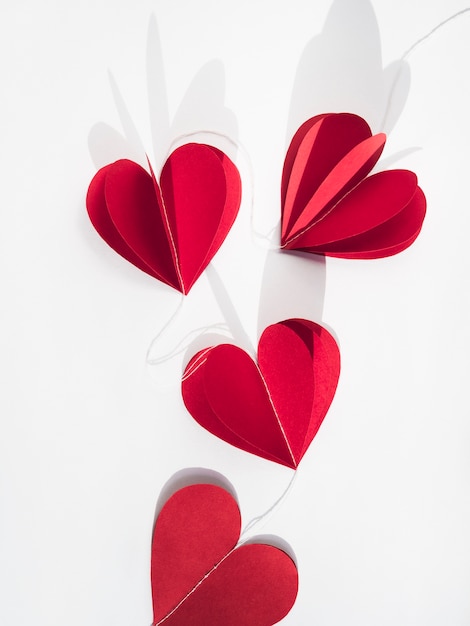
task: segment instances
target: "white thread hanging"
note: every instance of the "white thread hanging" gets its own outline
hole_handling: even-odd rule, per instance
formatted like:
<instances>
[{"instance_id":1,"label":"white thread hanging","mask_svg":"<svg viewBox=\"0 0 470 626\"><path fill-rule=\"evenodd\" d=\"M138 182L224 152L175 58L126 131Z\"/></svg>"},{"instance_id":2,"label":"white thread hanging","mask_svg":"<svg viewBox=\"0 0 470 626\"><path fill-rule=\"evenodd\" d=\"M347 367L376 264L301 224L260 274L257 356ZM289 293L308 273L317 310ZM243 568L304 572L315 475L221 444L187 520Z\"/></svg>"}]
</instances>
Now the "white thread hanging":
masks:
<instances>
[{"instance_id":1,"label":"white thread hanging","mask_svg":"<svg viewBox=\"0 0 470 626\"><path fill-rule=\"evenodd\" d=\"M184 305L185 296L181 293L178 305L169 318L164 324L153 339L146 353L146 361L148 365L157 365L164 362L170 358L171 358L174 349L169 353L156 357L152 358L151 354L154 350L162 336L169 327L171 327L178 317Z\"/></svg>"},{"instance_id":2,"label":"white thread hanging","mask_svg":"<svg viewBox=\"0 0 470 626\"><path fill-rule=\"evenodd\" d=\"M264 525L275 513L284 502L291 491L296 480L298 468L296 467L287 486L279 497L266 511L250 520L242 530L237 546L240 546L250 539L253 535L251 534L245 538L245 535L261 524Z\"/></svg>"},{"instance_id":3,"label":"white thread hanging","mask_svg":"<svg viewBox=\"0 0 470 626\"><path fill-rule=\"evenodd\" d=\"M400 61L404 61L411 56L412 53L423 43L434 35L437 31L450 22L462 16L470 11L470 7L467 7L450 16L442 21L434 27L427 33L410 46L403 54L399 60ZM380 128L384 128L390 109L391 103L393 98L393 94L397 86L403 70L403 65L401 65L393 81L388 99L381 126Z\"/></svg>"}]
</instances>

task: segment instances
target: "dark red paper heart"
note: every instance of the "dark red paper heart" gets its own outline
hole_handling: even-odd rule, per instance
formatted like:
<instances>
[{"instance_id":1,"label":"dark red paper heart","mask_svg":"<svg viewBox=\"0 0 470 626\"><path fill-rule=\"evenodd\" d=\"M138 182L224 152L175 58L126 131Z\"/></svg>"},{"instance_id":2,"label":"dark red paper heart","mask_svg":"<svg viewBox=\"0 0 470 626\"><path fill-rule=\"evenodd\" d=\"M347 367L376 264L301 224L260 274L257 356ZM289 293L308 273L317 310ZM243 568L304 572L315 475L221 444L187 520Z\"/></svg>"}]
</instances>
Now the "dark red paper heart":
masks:
<instances>
[{"instance_id":1,"label":"dark red paper heart","mask_svg":"<svg viewBox=\"0 0 470 626\"><path fill-rule=\"evenodd\" d=\"M301 319L290 319L267 327L260 338L258 350L258 365L243 350L233 345L225 344L202 350L193 357L185 369L182 384L183 400L189 412L200 425L219 438L241 449L292 468L296 468L317 432L327 412L335 393L340 369L340 354L335 340L327 330L313 322Z\"/></svg>"},{"instance_id":2,"label":"dark red paper heart","mask_svg":"<svg viewBox=\"0 0 470 626\"><path fill-rule=\"evenodd\" d=\"M389 170L367 177L379 158L387 137L382 133L373 136L367 123L359 116L345 113L335 114L330 113L311 118L298 129L289 147L284 164L281 188L282 226L281 231L281 248L346 258L378 258L393 255L407 248L419 235L426 211L426 200L413 172L406 170Z\"/></svg>"},{"instance_id":3,"label":"dark red paper heart","mask_svg":"<svg viewBox=\"0 0 470 626\"><path fill-rule=\"evenodd\" d=\"M271 545L251 543L236 548L240 533L240 513L237 503L229 493L220 487L207 484L198 484L186 487L175 493L163 507L157 519L153 535L151 565L151 577L154 617L153 625L162 624L170 626L270 626L281 620L294 604L298 588L298 576L295 564L285 552Z\"/></svg>"},{"instance_id":4,"label":"dark red paper heart","mask_svg":"<svg viewBox=\"0 0 470 626\"><path fill-rule=\"evenodd\" d=\"M128 160L119 160L100 169L90 183L86 201L89 217L100 236L118 253L138 268L186 295L221 246L237 215L241 198L241 184L238 170L231 160L221 151L210 145L191 143L182 146L171 153L164 166L158 183L153 172L149 174L140 165Z\"/></svg>"}]
</instances>

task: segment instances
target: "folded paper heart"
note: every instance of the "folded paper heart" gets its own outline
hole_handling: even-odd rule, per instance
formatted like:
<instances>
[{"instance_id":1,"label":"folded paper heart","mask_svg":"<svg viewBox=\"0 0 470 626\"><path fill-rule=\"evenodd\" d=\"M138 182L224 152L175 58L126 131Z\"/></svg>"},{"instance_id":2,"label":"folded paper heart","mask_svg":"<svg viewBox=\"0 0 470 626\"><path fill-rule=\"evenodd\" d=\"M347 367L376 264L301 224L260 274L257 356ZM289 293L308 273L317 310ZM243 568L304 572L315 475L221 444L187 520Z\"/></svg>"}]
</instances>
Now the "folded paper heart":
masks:
<instances>
[{"instance_id":1,"label":"folded paper heart","mask_svg":"<svg viewBox=\"0 0 470 626\"><path fill-rule=\"evenodd\" d=\"M166 503L158 516L153 535L151 565L151 578L154 616L153 625L181 626L270 626L277 623L289 612L295 601L298 588L297 568L291 558L283 551L273 546L260 543L253 543L237 546L240 533L240 513L237 503L229 493L220 487L208 484L197 484L180 489Z\"/></svg>"},{"instance_id":2,"label":"folded paper heart","mask_svg":"<svg viewBox=\"0 0 470 626\"><path fill-rule=\"evenodd\" d=\"M382 133L373 136L367 123L360 116L344 113L319 115L305 122L294 135L285 159L281 188L282 225L281 230L281 248L288 250L296 250L335 257L371 259L393 255L407 248L419 234L426 211L426 200L413 172L406 170L383 171L367 177L379 158L387 137Z\"/></svg>"},{"instance_id":3,"label":"folded paper heart","mask_svg":"<svg viewBox=\"0 0 470 626\"><path fill-rule=\"evenodd\" d=\"M91 222L102 238L120 255L140 269L184 294L188 292L214 256L226 237L237 215L241 198L241 185L239 173L235 165L222 151L206 144L188 143L171 153L163 167L159 183L150 167L150 174L139 165L129 160L119 160L100 169L91 182L87 194L86 205Z\"/></svg>"},{"instance_id":4,"label":"folded paper heart","mask_svg":"<svg viewBox=\"0 0 470 626\"><path fill-rule=\"evenodd\" d=\"M200 351L191 359L185 370L182 383L183 400L189 412L200 425L221 439L243 450L292 468L297 467L317 432L329 408L336 390L340 368L340 354L335 340L327 330L314 322L302 319L289 319L265 328L259 342L257 364L243 350L233 345L223 344Z\"/></svg>"}]
</instances>

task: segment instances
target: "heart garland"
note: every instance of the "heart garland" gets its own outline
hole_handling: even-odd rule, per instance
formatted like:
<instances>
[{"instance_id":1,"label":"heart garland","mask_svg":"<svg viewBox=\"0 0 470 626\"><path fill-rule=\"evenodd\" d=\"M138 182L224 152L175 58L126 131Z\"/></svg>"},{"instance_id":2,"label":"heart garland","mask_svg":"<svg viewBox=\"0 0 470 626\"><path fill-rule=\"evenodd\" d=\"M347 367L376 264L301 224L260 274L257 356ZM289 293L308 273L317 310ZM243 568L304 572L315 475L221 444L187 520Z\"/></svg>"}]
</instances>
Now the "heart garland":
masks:
<instances>
[{"instance_id":1,"label":"heart garland","mask_svg":"<svg viewBox=\"0 0 470 626\"><path fill-rule=\"evenodd\" d=\"M426 200L413 171L391 170L369 176L385 145L385 134L373 135L367 123L356 114L321 114L305 122L294 135L285 158L281 187L281 248L346 258L378 258L393 255L407 248L419 234L426 211ZM226 343L199 351L186 366L182 382L183 401L195 420L215 436L245 451L295 469L314 438L334 398L340 371L340 352L332 335L317 323L302 319L289 319L267 327L259 340L257 364L244 350ZM226 626L272 626L289 613L298 592L298 570L290 557L278 548L263 544L237 545L240 534L240 514L237 503L227 491L213 485L199 484L181 489L168 500L157 518L152 541L151 576L154 618L153 626L203 626L222 623ZM99 169L89 186L86 203L91 223L108 245L136 267L186 295L224 242L238 212L241 200L241 183L238 169L223 152L207 144L188 143L172 152L163 166L159 181L136 163L123 159Z\"/></svg>"},{"instance_id":2,"label":"heart garland","mask_svg":"<svg viewBox=\"0 0 470 626\"><path fill-rule=\"evenodd\" d=\"M190 360L183 375L182 396L188 411L199 424L219 438L243 450L291 468L297 467L321 425L334 396L340 372L340 353L334 338L325 328L311 321L300 319L289 319L267 327L259 340L257 365L243 349L230 344L223 344L200 351Z\"/></svg>"},{"instance_id":3,"label":"heart garland","mask_svg":"<svg viewBox=\"0 0 470 626\"><path fill-rule=\"evenodd\" d=\"M281 188L282 223L281 232L281 248L344 258L369 259L393 255L409 247L419 234L426 213L426 200L413 172L406 170L390 170L367 176L378 160L385 144L385 134L372 135L370 128L361 117L347 113L319 115L308 120L298 129L292 140L285 158Z\"/></svg>"},{"instance_id":4,"label":"heart garland","mask_svg":"<svg viewBox=\"0 0 470 626\"><path fill-rule=\"evenodd\" d=\"M235 500L226 490L212 484L197 484L180 489L166 503L158 516L153 535L151 559L151 579L154 617L153 626L163 623L167 626L271 626L281 620L293 606L298 590L298 571L290 556L276 547L262 543L253 543L237 546L241 525L240 511Z\"/></svg>"},{"instance_id":5,"label":"heart garland","mask_svg":"<svg viewBox=\"0 0 470 626\"><path fill-rule=\"evenodd\" d=\"M188 293L223 243L237 215L241 200L241 183L238 169L224 153L216 148L205 144L188 143L171 153L164 165L158 183L152 170L148 173L139 165L129 160L119 160L100 169L91 182L87 194L86 203L90 220L99 234L111 247L128 261L143 271L184 294Z\"/></svg>"}]
</instances>

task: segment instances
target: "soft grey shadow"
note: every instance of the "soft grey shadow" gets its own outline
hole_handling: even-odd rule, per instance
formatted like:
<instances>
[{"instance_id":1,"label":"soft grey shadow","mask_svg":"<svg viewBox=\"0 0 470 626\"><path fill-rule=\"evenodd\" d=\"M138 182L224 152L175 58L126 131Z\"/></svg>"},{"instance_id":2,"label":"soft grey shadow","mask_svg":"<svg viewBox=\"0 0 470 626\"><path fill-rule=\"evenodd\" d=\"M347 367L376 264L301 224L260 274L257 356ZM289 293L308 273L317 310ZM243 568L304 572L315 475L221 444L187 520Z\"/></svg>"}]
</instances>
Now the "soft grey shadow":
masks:
<instances>
[{"instance_id":1,"label":"soft grey shadow","mask_svg":"<svg viewBox=\"0 0 470 626\"><path fill-rule=\"evenodd\" d=\"M243 545L258 544L269 545L275 547L284 552L288 555L297 567L298 565L297 559L293 549L289 543L282 538L278 536L269 534L264 534L262 535L258 535L249 539L249 540L243 542Z\"/></svg>"},{"instance_id":2,"label":"soft grey shadow","mask_svg":"<svg viewBox=\"0 0 470 626\"><path fill-rule=\"evenodd\" d=\"M162 165L158 162L163 158L171 140L170 129L170 119L166 81L162 50L160 36L155 15L151 14L149 21L147 35L146 67L147 77L148 104L154 155L157 160L156 167Z\"/></svg>"},{"instance_id":3,"label":"soft grey shadow","mask_svg":"<svg viewBox=\"0 0 470 626\"><path fill-rule=\"evenodd\" d=\"M225 335L213 332L210 333L206 332L201 332L188 346L186 350L182 365L182 375L189 362L195 354L206 348L227 343L232 343L232 339Z\"/></svg>"},{"instance_id":4,"label":"soft grey shadow","mask_svg":"<svg viewBox=\"0 0 470 626\"><path fill-rule=\"evenodd\" d=\"M318 255L312 255L300 252L292 252L288 253L279 250L267 252L261 287L258 317L258 335L268 326L285 319L300 317L317 321L322 319L326 279L325 258Z\"/></svg>"},{"instance_id":5,"label":"soft grey shadow","mask_svg":"<svg viewBox=\"0 0 470 626\"><path fill-rule=\"evenodd\" d=\"M192 357L198 352L203 349L224 343L233 343L254 356L256 354L256 350L251 341L242 324L235 307L222 280L212 263L206 268L207 277L216 301L219 307L225 322L225 327L227 334L211 332L205 332L216 328L217 324L209 326L192 341L187 346L183 363L183 371Z\"/></svg>"},{"instance_id":6,"label":"soft grey shadow","mask_svg":"<svg viewBox=\"0 0 470 626\"><path fill-rule=\"evenodd\" d=\"M174 117L172 127L175 135L190 133L195 129L202 129L225 135L235 142L238 135L238 123L235 114L224 104L226 87L224 66L220 60L211 60L201 68L192 81Z\"/></svg>"},{"instance_id":7,"label":"soft grey shadow","mask_svg":"<svg viewBox=\"0 0 470 626\"><path fill-rule=\"evenodd\" d=\"M381 171L389 169L393 165L394 165L402 159L421 150L422 148L417 146L413 146L396 152L388 157L380 159L373 171Z\"/></svg>"},{"instance_id":8,"label":"soft grey shadow","mask_svg":"<svg viewBox=\"0 0 470 626\"><path fill-rule=\"evenodd\" d=\"M129 142L123 135L107 124L103 122L98 122L91 128L88 138L88 146L91 157L96 168L99 169L119 159L131 158L133 151L132 147Z\"/></svg>"},{"instance_id":9,"label":"soft grey shadow","mask_svg":"<svg viewBox=\"0 0 470 626\"><path fill-rule=\"evenodd\" d=\"M169 113L165 74L159 31L155 16L151 15L149 20L147 46L147 80L149 111L154 153L157 167L162 165L171 143L178 137L198 131L206 131L227 136L230 140L235 142L238 134L238 125L236 115L225 104L225 71L221 60L211 60L201 68L190 83L172 120Z\"/></svg>"},{"instance_id":10,"label":"soft grey shadow","mask_svg":"<svg viewBox=\"0 0 470 626\"><path fill-rule=\"evenodd\" d=\"M223 65L219 60L211 60L201 68L190 84L172 121L170 119L166 81L160 36L155 15L150 15L147 36L146 66L148 106L154 156L154 169L158 174L169 152L171 144L175 139L183 134L198 131L210 132L228 137L232 142L236 142L238 131L236 115L224 105L225 91L225 73ZM122 127L122 134L103 122L93 125L89 135L89 148L92 159L97 168L121 158L127 158L135 161L147 168L147 152L131 114L128 109L124 98L112 73L108 72L111 90Z\"/></svg>"},{"instance_id":11,"label":"soft grey shadow","mask_svg":"<svg viewBox=\"0 0 470 626\"><path fill-rule=\"evenodd\" d=\"M223 282L213 264L210 264L206 270L208 280L210 284L216 300L218 304L232 336L238 346L248 351L254 351L252 343L241 322L236 309Z\"/></svg>"},{"instance_id":12,"label":"soft grey shadow","mask_svg":"<svg viewBox=\"0 0 470 626\"><path fill-rule=\"evenodd\" d=\"M104 122L98 122L91 128L88 139L88 144L91 157L96 167L101 167L122 158L132 160L147 168L146 153L139 133L125 102L124 98L112 73L108 71L111 90L124 134L122 134Z\"/></svg>"},{"instance_id":13,"label":"soft grey shadow","mask_svg":"<svg viewBox=\"0 0 470 626\"><path fill-rule=\"evenodd\" d=\"M404 107L409 91L409 70L405 60L395 61L384 70L382 64L381 44L378 24L371 2L367 0L335 0L327 16L323 30L306 45L298 66L295 79L287 129L288 142L301 124L312 116L320 113L345 111L358 114L367 120L374 132L386 128L390 131ZM391 86L396 82L393 93L390 99ZM384 115L388 109L387 121L384 125Z\"/></svg>"},{"instance_id":14,"label":"soft grey shadow","mask_svg":"<svg viewBox=\"0 0 470 626\"><path fill-rule=\"evenodd\" d=\"M238 498L235 489L228 479L220 473L210 469L204 468L186 468L177 472L166 482L159 495L156 505L153 528L160 512L165 504L176 492L185 487L197 484L209 484L219 486L230 494L238 502Z\"/></svg>"},{"instance_id":15,"label":"soft grey shadow","mask_svg":"<svg viewBox=\"0 0 470 626\"><path fill-rule=\"evenodd\" d=\"M410 91L411 83L411 71L408 63L403 58L393 62L386 67L383 72L383 80L385 95L385 104L381 123L376 130L389 134L395 126L405 106Z\"/></svg>"}]
</instances>

